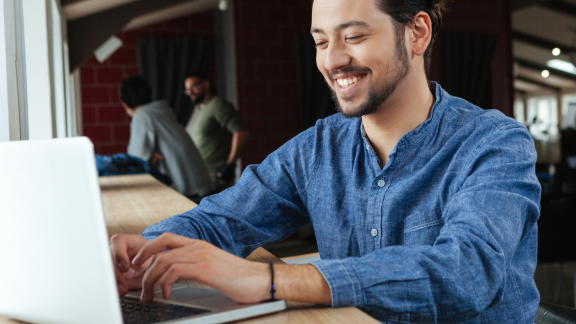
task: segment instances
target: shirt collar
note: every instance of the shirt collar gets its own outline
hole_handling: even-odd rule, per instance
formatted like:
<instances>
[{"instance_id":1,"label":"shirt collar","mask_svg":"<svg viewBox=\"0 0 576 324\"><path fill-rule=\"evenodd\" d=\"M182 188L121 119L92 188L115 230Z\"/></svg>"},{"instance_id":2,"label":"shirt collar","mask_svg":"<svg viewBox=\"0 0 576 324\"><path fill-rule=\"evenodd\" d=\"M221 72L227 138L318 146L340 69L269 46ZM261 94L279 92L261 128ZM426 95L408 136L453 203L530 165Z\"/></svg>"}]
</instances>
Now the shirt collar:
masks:
<instances>
[{"instance_id":1,"label":"shirt collar","mask_svg":"<svg viewBox=\"0 0 576 324\"><path fill-rule=\"evenodd\" d=\"M429 84L430 89L435 92L435 102L432 108L429 118L417 128L409 132L402 137L391 152L389 157L398 152L405 150L415 144L422 142L422 140L431 130L435 129L442 117L447 107L444 103L446 102L445 97L447 94L438 83L431 81ZM371 154L375 155L375 152L367 136L362 121L361 123L361 134L366 148Z\"/></svg>"},{"instance_id":2,"label":"shirt collar","mask_svg":"<svg viewBox=\"0 0 576 324\"><path fill-rule=\"evenodd\" d=\"M198 110L202 110L213 103L215 100L217 96L215 94L209 101L204 104L199 104L196 106L200 109Z\"/></svg>"}]
</instances>

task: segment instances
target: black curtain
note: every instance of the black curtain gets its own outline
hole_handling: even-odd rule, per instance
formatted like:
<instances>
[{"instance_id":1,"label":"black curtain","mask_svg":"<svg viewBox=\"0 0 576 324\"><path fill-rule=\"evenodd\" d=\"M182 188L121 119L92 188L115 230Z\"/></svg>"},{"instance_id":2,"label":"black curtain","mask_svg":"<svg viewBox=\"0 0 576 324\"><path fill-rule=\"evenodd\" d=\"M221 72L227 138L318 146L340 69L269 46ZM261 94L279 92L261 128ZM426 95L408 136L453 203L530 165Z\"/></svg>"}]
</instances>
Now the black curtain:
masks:
<instances>
[{"instance_id":1,"label":"black curtain","mask_svg":"<svg viewBox=\"0 0 576 324\"><path fill-rule=\"evenodd\" d=\"M326 118L336 112L334 103L331 96L330 90L316 64L316 51L313 39L309 33L305 35L297 36L295 44L296 48L299 89L299 100L301 108L301 128L304 130L314 125L318 119Z\"/></svg>"},{"instance_id":2,"label":"black curtain","mask_svg":"<svg viewBox=\"0 0 576 324\"><path fill-rule=\"evenodd\" d=\"M138 39L138 61L139 73L150 81L153 92L153 99L166 99L174 110L179 123L185 126L192 113L192 106L189 98L184 93L184 83L186 76L193 72L198 71L207 73L211 62L214 56L214 39L168 38L147 37Z\"/></svg>"},{"instance_id":3,"label":"black curtain","mask_svg":"<svg viewBox=\"0 0 576 324\"><path fill-rule=\"evenodd\" d=\"M442 32L443 56L443 86L447 92L454 96L460 97L482 108L487 109L492 108L492 64L497 41L497 35L472 33Z\"/></svg>"}]
</instances>

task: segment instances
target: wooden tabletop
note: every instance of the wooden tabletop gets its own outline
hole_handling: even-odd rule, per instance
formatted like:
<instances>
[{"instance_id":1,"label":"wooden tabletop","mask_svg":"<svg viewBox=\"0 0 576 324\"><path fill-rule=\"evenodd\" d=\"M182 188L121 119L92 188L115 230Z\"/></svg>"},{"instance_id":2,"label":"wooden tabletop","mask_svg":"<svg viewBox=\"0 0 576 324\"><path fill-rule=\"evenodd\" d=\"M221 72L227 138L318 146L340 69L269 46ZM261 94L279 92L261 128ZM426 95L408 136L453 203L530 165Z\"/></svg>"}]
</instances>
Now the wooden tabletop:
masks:
<instances>
[{"instance_id":1,"label":"wooden tabletop","mask_svg":"<svg viewBox=\"0 0 576 324\"><path fill-rule=\"evenodd\" d=\"M109 237L117 233L140 234L149 226L169 217L185 212L197 206L196 204L174 190L164 185L149 175L133 175L127 176L102 177L99 179L101 188L103 205ZM241 321L236 323L251 324L264 323L268 324L285 323L380 323L355 307L339 308L331 308L326 306L298 303L289 301L287 310L274 314ZM254 261L267 262L283 262L264 249L258 248L247 259ZM0 316L0 324L9 324L20 323ZM195 285L192 281L187 283Z\"/></svg>"},{"instance_id":2,"label":"wooden tabletop","mask_svg":"<svg viewBox=\"0 0 576 324\"><path fill-rule=\"evenodd\" d=\"M187 211L197 206L194 202L188 199L171 188L164 185L151 176L147 175L116 176L99 178L101 189L103 206L106 219L107 228L109 237L118 233L135 234L141 234L146 228L167 218Z\"/></svg>"}]
</instances>

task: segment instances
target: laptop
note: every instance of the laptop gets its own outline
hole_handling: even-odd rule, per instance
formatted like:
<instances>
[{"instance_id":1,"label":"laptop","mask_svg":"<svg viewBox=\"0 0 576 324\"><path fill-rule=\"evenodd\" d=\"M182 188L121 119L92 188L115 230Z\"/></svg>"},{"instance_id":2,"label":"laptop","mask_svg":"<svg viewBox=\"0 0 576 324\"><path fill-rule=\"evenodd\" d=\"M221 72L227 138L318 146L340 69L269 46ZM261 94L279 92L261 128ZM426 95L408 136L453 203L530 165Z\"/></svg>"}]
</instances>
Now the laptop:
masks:
<instances>
[{"instance_id":1,"label":"laptop","mask_svg":"<svg viewBox=\"0 0 576 324\"><path fill-rule=\"evenodd\" d=\"M222 323L279 311L286 308L285 300L246 305L237 303L215 290L175 284L171 299L164 300L158 290L153 304L143 304L138 301L139 292L130 293L121 304L117 291L101 199L92 143L85 137L78 138L0 143L0 314L11 318L36 323L82 324L98 323L120 324L137 323Z\"/></svg>"}]
</instances>

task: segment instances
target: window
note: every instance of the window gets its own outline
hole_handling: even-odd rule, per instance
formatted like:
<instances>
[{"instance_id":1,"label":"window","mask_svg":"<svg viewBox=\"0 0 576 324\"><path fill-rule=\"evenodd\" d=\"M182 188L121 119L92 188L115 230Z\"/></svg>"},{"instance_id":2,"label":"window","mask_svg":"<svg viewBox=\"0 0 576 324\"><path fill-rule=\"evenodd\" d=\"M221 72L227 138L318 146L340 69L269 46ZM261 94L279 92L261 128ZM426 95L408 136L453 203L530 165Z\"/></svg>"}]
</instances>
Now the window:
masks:
<instances>
[{"instance_id":1,"label":"window","mask_svg":"<svg viewBox=\"0 0 576 324\"><path fill-rule=\"evenodd\" d=\"M528 99L527 115L527 121L526 123L534 139L544 141L557 140L559 139L557 99L556 97L548 96L543 97L535 97Z\"/></svg>"},{"instance_id":2,"label":"window","mask_svg":"<svg viewBox=\"0 0 576 324\"><path fill-rule=\"evenodd\" d=\"M25 108L25 104L21 102L20 95L23 93L20 84L22 77L21 68L22 64L21 60L23 57L20 53L20 47L22 44L22 31L19 24L21 22L22 12L18 2L14 0L5 0L0 8L0 141L7 141L25 139L27 138L27 117Z\"/></svg>"},{"instance_id":3,"label":"window","mask_svg":"<svg viewBox=\"0 0 576 324\"><path fill-rule=\"evenodd\" d=\"M535 141L536 150L538 155L538 163L557 163L560 159L560 135L558 121L558 98L554 96L541 96L528 98L526 108L522 102L515 102L515 118L520 121L522 119L521 115L526 117L524 123L526 125Z\"/></svg>"},{"instance_id":4,"label":"window","mask_svg":"<svg viewBox=\"0 0 576 324\"><path fill-rule=\"evenodd\" d=\"M62 9L57 0L4 0L0 10L0 141L35 139L47 139L57 137L77 136L79 114L77 114L79 98L77 82L78 74L73 75L69 73L67 44L66 45L65 21L62 15Z\"/></svg>"},{"instance_id":5,"label":"window","mask_svg":"<svg viewBox=\"0 0 576 324\"><path fill-rule=\"evenodd\" d=\"M526 124L525 115L525 111L524 102L522 97L520 97L515 99L513 110L514 118L519 122L523 124Z\"/></svg>"}]
</instances>

